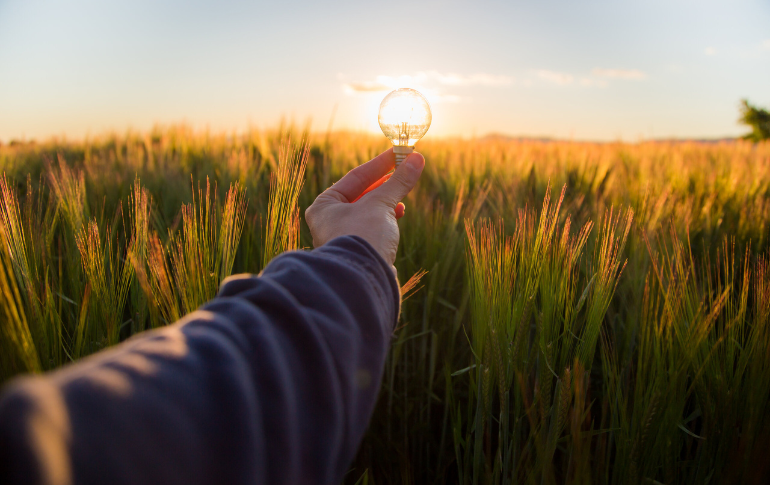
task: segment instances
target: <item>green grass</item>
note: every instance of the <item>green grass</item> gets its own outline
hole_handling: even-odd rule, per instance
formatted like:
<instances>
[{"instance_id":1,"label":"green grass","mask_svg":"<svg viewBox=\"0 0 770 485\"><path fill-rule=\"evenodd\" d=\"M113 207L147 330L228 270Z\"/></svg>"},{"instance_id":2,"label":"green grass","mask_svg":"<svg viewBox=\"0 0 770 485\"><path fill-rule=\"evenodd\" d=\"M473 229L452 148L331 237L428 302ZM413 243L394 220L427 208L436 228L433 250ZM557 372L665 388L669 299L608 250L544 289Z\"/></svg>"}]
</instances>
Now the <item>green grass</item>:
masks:
<instances>
[{"instance_id":1,"label":"green grass","mask_svg":"<svg viewBox=\"0 0 770 485\"><path fill-rule=\"evenodd\" d=\"M388 358L380 398L370 427L346 481L353 483L705 483L765 483L770 475L764 454L770 443L770 145L741 142L713 144L680 143L599 144L488 139L423 141L418 148L428 160L420 185L407 199L397 266L407 294ZM172 322L214 296L221 280L231 273L259 272L271 258L283 251L312 245L301 215L317 194L348 170L388 148L384 138L354 133L333 133L317 138L287 126L235 136L195 133L182 127L75 142L0 145L0 236L5 250L0 252L0 378L56 368L143 330Z\"/></svg>"}]
</instances>

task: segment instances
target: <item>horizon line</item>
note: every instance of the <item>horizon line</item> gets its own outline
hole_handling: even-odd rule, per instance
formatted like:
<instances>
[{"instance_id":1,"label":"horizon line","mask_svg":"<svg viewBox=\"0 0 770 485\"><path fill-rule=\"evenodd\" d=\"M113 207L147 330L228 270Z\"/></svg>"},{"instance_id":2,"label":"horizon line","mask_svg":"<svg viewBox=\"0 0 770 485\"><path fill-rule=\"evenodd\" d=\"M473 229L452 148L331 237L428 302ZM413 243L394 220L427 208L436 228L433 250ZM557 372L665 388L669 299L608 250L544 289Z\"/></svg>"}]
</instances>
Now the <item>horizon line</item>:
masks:
<instances>
[{"instance_id":1,"label":"horizon line","mask_svg":"<svg viewBox=\"0 0 770 485\"><path fill-rule=\"evenodd\" d=\"M283 131L309 133L312 137L325 136L332 134L348 133L376 137L381 135L371 130L363 129L341 128L329 130L308 130L309 122L304 123L305 127L297 122L282 122L267 128L254 126L244 129L212 129L208 126L200 127L185 122L164 124L159 122L148 129L138 129L131 127L123 129L106 129L96 133L89 132L79 136L70 136L65 133L48 135L44 137L8 137L0 136L0 146L6 146L60 143L80 143L113 137L128 137L132 135L149 135L157 131L166 132L175 130L191 132L196 135L245 136L253 132L266 132ZM471 141L497 138L513 141L567 142L604 144L621 143L629 144L651 142L696 142L707 143L730 142L742 140L742 135L700 136L685 137L673 136L661 136L647 137L640 135L632 139L623 137L607 138L595 138L565 137L537 134L514 134L495 131L491 131L483 134L467 136L454 134L428 136L428 141L443 141L454 140Z\"/></svg>"}]
</instances>

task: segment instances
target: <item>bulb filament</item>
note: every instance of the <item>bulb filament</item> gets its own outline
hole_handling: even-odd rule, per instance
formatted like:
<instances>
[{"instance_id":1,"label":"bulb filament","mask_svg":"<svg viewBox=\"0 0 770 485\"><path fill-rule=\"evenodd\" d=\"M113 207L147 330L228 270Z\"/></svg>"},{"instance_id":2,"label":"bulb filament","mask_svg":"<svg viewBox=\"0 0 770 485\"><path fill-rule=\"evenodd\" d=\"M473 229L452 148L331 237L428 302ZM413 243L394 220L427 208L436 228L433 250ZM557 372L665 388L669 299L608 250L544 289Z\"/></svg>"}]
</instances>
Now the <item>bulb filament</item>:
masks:
<instances>
[{"instance_id":1,"label":"bulb filament","mask_svg":"<svg viewBox=\"0 0 770 485\"><path fill-rule=\"evenodd\" d=\"M398 146L408 146L409 138L409 127L408 122L402 122L400 125L399 138L398 142Z\"/></svg>"}]
</instances>

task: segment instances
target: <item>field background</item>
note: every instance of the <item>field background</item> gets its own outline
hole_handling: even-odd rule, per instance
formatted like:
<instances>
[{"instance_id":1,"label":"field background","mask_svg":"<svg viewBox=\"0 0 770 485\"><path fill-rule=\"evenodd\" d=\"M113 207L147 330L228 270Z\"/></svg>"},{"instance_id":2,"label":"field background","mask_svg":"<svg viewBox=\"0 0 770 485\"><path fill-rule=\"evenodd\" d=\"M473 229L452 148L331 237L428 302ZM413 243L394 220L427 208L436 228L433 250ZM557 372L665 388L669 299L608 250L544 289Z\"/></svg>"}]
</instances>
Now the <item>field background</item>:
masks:
<instances>
[{"instance_id":1,"label":"field background","mask_svg":"<svg viewBox=\"0 0 770 485\"><path fill-rule=\"evenodd\" d=\"M770 207L770 143L722 142L583 143L516 140L491 137L477 140L424 140L417 148L428 161L419 186L407 197L396 264L402 283L422 270L427 271L405 301L386 367L381 396L369 430L346 481L380 483L766 483L770 470L765 459L770 440L770 276L768 258ZM0 282L0 379L56 368L148 328L172 321L214 296L220 281L230 273L258 272L273 255L287 248L312 246L307 227L296 219L326 186L390 146L382 137L355 133L308 134L290 126L238 135L193 132L185 127L162 128L148 133L106 136L84 141L0 145L0 165L4 172L0 224L3 242ZM308 140L304 171L301 141Z\"/></svg>"}]
</instances>

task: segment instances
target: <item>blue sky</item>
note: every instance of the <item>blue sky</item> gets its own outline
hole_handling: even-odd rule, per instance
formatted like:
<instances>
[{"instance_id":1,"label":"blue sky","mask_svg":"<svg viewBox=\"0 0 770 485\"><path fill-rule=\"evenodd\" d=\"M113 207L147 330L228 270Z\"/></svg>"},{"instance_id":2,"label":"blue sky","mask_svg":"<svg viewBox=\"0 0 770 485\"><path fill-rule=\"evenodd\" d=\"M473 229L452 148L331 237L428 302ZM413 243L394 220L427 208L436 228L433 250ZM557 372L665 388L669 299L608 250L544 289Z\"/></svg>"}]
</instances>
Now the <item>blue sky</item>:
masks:
<instances>
[{"instance_id":1,"label":"blue sky","mask_svg":"<svg viewBox=\"0 0 770 485\"><path fill-rule=\"evenodd\" d=\"M0 140L62 136L74 138L111 131L145 130L157 124L184 122L198 128L233 131L274 126L284 118L324 131L334 112L334 127L377 131L376 107L391 88L407 86L422 90L431 102L435 119L428 136L481 136L489 133L599 140L636 140L654 137L716 137L738 135L746 130L736 122L741 97L770 108L770 4L767 0L525 1L271 1L186 1L0 0Z\"/></svg>"}]
</instances>

